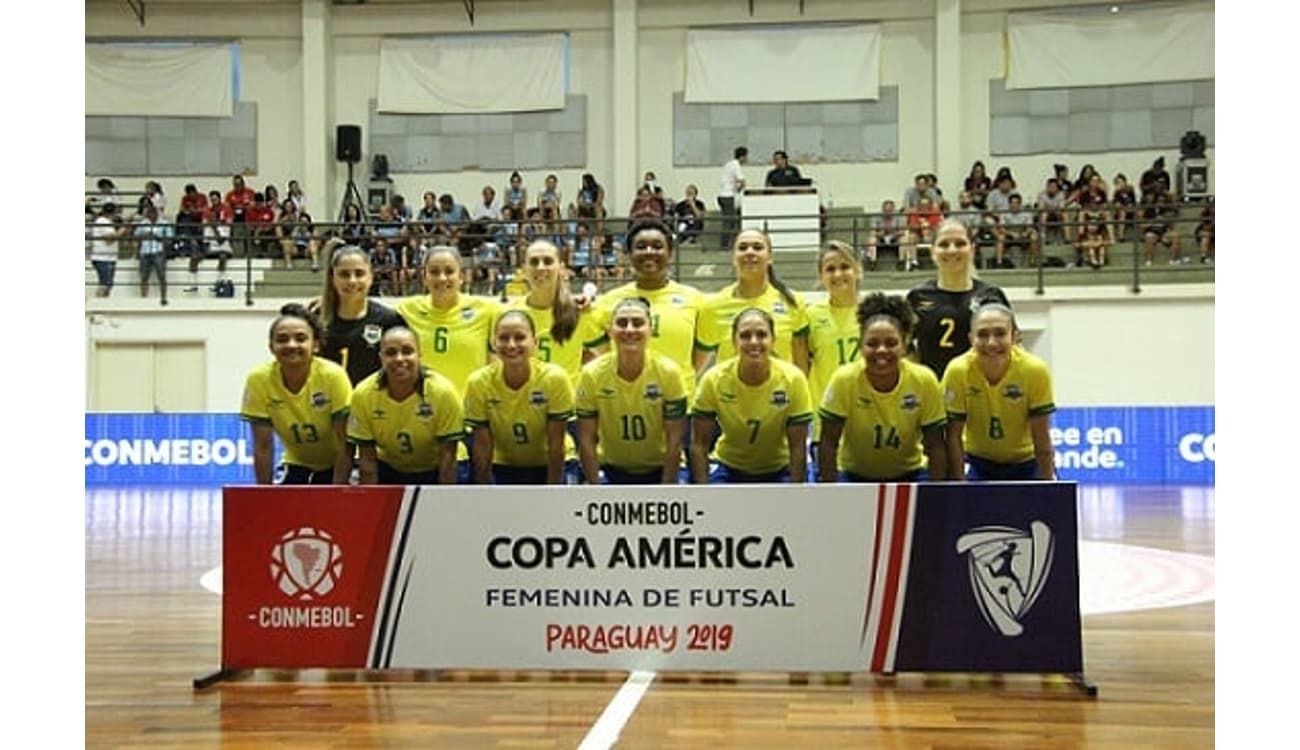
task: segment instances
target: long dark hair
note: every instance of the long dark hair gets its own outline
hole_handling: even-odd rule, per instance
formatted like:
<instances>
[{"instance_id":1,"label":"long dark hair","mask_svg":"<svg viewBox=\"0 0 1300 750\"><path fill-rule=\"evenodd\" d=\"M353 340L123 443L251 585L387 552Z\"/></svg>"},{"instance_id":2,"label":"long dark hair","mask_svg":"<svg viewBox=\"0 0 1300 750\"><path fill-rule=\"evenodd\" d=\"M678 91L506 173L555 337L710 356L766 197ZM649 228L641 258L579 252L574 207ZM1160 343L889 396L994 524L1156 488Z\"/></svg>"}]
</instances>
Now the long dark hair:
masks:
<instances>
[{"instance_id":1,"label":"long dark hair","mask_svg":"<svg viewBox=\"0 0 1300 750\"><path fill-rule=\"evenodd\" d=\"M373 273L368 255L361 247L354 245L341 245L327 251L328 253L323 281L323 287L321 296L320 313L324 329L334 321L339 305L339 296L333 282L333 275L336 267L340 260L349 257L359 257Z\"/></svg>"}]
</instances>

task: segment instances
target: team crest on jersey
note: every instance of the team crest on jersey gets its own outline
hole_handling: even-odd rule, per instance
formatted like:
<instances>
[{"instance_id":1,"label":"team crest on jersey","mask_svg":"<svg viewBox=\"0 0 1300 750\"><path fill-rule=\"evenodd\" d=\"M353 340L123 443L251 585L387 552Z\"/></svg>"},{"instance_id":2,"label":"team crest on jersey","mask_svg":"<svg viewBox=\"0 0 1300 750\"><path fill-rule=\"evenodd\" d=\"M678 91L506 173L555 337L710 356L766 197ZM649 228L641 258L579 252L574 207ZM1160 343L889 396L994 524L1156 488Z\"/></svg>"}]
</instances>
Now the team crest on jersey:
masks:
<instances>
[{"instance_id":1,"label":"team crest on jersey","mask_svg":"<svg viewBox=\"0 0 1300 750\"><path fill-rule=\"evenodd\" d=\"M1024 393L1018 384L1009 384L1003 391L1003 396L1012 400L1016 400L1023 397Z\"/></svg>"},{"instance_id":2,"label":"team crest on jersey","mask_svg":"<svg viewBox=\"0 0 1300 750\"><path fill-rule=\"evenodd\" d=\"M427 402L422 402L417 408L417 416L422 419L428 419L432 417L434 412L432 405Z\"/></svg>"},{"instance_id":3,"label":"team crest on jersey","mask_svg":"<svg viewBox=\"0 0 1300 750\"><path fill-rule=\"evenodd\" d=\"M780 301L773 302L773 312L776 314L784 314L786 310L784 303Z\"/></svg>"},{"instance_id":4,"label":"team crest on jersey","mask_svg":"<svg viewBox=\"0 0 1300 750\"><path fill-rule=\"evenodd\" d=\"M327 408L329 404L329 399L326 393L318 391L311 394L310 401L311 405L318 410Z\"/></svg>"},{"instance_id":5,"label":"team crest on jersey","mask_svg":"<svg viewBox=\"0 0 1300 750\"><path fill-rule=\"evenodd\" d=\"M903 396L900 402L900 408L904 410L914 410L919 408L921 404L919 397L917 395L909 393Z\"/></svg>"},{"instance_id":6,"label":"team crest on jersey","mask_svg":"<svg viewBox=\"0 0 1300 750\"><path fill-rule=\"evenodd\" d=\"M671 304L676 307L680 307L684 305L685 301L683 297L679 295L671 295L670 300Z\"/></svg>"},{"instance_id":7,"label":"team crest on jersey","mask_svg":"<svg viewBox=\"0 0 1300 750\"><path fill-rule=\"evenodd\" d=\"M536 406L540 406L546 404L546 398L543 392L539 390L535 390L530 393L529 398L529 404Z\"/></svg>"},{"instance_id":8,"label":"team crest on jersey","mask_svg":"<svg viewBox=\"0 0 1300 750\"><path fill-rule=\"evenodd\" d=\"M661 390L658 384L651 383L646 386L645 395L645 399L652 401L659 399L662 395Z\"/></svg>"},{"instance_id":9,"label":"team crest on jersey","mask_svg":"<svg viewBox=\"0 0 1300 750\"><path fill-rule=\"evenodd\" d=\"M475 311L471 308L467 307L462 310L460 315L463 320L467 321L472 320L475 316Z\"/></svg>"},{"instance_id":10,"label":"team crest on jersey","mask_svg":"<svg viewBox=\"0 0 1300 750\"><path fill-rule=\"evenodd\" d=\"M362 333L362 339L368 344L372 346L378 344L382 337L383 330L381 326L377 324L368 324L364 326Z\"/></svg>"},{"instance_id":11,"label":"team crest on jersey","mask_svg":"<svg viewBox=\"0 0 1300 750\"><path fill-rule=\"evenodd\" d=\"M773 390L771 403L776 406L784 406L789 403L787 393L783 390Z\"/></svg>"}]
</instances>

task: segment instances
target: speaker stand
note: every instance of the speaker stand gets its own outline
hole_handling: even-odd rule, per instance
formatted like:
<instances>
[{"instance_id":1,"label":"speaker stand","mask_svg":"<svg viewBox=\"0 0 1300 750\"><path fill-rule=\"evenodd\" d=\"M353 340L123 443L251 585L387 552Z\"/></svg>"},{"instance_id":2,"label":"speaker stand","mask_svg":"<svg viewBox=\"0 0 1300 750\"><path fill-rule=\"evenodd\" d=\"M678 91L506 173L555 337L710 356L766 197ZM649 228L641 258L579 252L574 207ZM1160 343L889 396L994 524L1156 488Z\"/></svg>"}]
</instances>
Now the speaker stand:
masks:
<instances>
[{"instance_id":1,"label":"speaker stand","mask_svg":"<svg viewBox=\"0 0 1300 750\"><path fill-rule=\"evenodd\" d=\"M353 174L354 162L347 161L347 181L344 193L339 208L337 221L341 226L346 220L346 210L349 205L355 205L359 210L363 226L369 224L367 207L354 180ZM343 229L340 225L340 235Z\"/></svg>"}]
</instances>

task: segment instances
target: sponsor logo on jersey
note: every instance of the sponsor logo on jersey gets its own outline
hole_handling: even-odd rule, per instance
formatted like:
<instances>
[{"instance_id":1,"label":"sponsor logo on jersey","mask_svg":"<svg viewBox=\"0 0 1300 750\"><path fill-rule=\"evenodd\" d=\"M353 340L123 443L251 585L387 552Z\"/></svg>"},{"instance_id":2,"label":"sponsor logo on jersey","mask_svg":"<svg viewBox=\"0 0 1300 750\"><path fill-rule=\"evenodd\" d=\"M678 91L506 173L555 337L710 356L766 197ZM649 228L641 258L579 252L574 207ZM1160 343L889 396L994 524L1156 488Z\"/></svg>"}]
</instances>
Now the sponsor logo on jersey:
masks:
<instances>
[{"instance_id":1,"label":"sponsor logo on jersey","mask_svg":"<svg viewBox=\"0 0 1300 750\"><path fill-rule=\"evenodd\" d=\"M599 390L599 398L607 399L614 398L616 394L615 390L611 388L607 387L601 387Z\"/></svg>"},{"instance_id":2,"label":"sponsor logo on jersey","mask_svg":"<svg viewBox=\"0 0 1300 750\"><path fill-rule=\"evenodd\" d=\"M311 394L310 404L318 410L327 408L329 404L329 399L326 393L318 391Z\"/></svg>"},{"instance_id":3,"label":"sponsor logo on jersey","mask_svg":"<svg viewBox=\"0 0 1300 750\"><path fill-rule=\"evenodd\" d=\"M383 330L381 326L377 324L366 324L363 329L362 334L362 339L368 344L372 346L378 344L382 337Z\"/></svg>"},{"instance_id":4,"label":"sponsor logo on jersey","mask_svg":"<svg viewBox=\"0 0 1300 750\"><path fill-rule=\"evenodd\" d=\"M434 412L432 405L427 402L422 402L417 408L417 416L422 419L428 419L432 417Z\"/></svg>"},{"instance_id":5,"label":"sponsor logo on jersey","mask_svg":"<svg viewBox=\"0 0 1300 750\"><path fill-rule=\"evenodd\" d=\"M937 307L936 303L930 300L921 300L914 305L916 310L918 313L930 311Z\"/></svg>"},{"instance_id":6,"label":"sponsor logo on jersey","mask_svg":"<svg viewBox=\"0 0 1300 750\"><path fill-rule=\"evenodd\" d=\"M1017 636L1024 632L1022 621L1043 590L1053 561L1055 542L1050 528L1041 521L1032 521L1029 532L1005 526L984 526L970 529L956 541L956 552L967 557L973 593L984 619L993 630L1005 636Z\"/></svg>"},{"instance_id":7,"label":"sponsor logo on jersey","mask_svg":"<svg viewBox=\"0 0 1300 750\"><path fill-rule=\"evenodd\" d=\"M919 408L921 404L919 397L914 394L910 393L904 395L900 401L900 408L904 410L914 410Z\"/></svg>"},{"instance_id":8,"label":"sponsor logo on jersey","mask_svg":"<svg viewBox=\"0 0 1300 750\"><path fill-rule=\"evenodd\" d=\"M546 402L545 394L540 390L534 390L529 395L529 404L537 406L544 405Z\"/></svg>"},{"instance_id":9,"label":"sponsor logo on jersey","mask_svg":"<svg viewBox=\"0 0 1300 750\"><path fill-rule=\"evenodd\" d=\"M864 408L868 408L872 407L873 403L872 399L868 397L862 396L857 397L857 402L859 406Z\"/></svg>"},{"instance_id":10,"label":"sponsor logo on jersey","mask_svg":"<svg viewBox=\"0 0 1300 750\"><path fill-rule=\"evenodd\" d=\"M328 531L307 527L303 527L285 532L271 550L270 573L278 588L286 595L295 600L310 601L330 593L343 573L342 550Z\"/></svg>"},{"instance_id":11,"label":"sponsor logo on jersey","mask_svg":"<svg viewBox=\"0 0 1300 750\"><path fill-rule=\"evenodd\" d=\"M386 416L386 411L380 408L372 409L372 418L378 420L383 420Z\"/></svg>"},{"instance_id":12,"label":"sponsor logo on jersey","mask_svg":"<svg viewBox=\"0 0 1300 750\"><path fill-rule=\"evenodd\" d=\"M732 403L736 402L737 398L736 394L719 391L719 396L720 400L724 403Z\"/></svg>"},{"instance_id":13,"label":"sponsor logo on jersey","mask_svg":"<svg viewBox=\"0 0 1300 750\"><path fill-rule=\"evenodd\" d=\"M1020 398L1024 395L1022 390L1018 384L1008 384L1003 391L1003 396L1012 400L1016 400Z\"/></svg>"},{"instance_id":14,"label":"sponsor logo on jersey","mask_svg":"<svg viewBox=\"0 0 1300 750\"><path fill-rule=\"evenodd\" d=\"M662 395L660 387L658 384L653 383L646 385L645 396L646 399L652 401L659 399Z\"/></svg>"},{"instance_id":15,"label":"sponsor logo on jersey","mask_svg":"<svg viewBox=\"0 0 1300 750\"><path fill-rule=\"evenodd\" d=\"M976 396L981 395L982 391L979 387L971 385L967 387L967 396Z\"/></svg>"},{"instance_id":16,"label":"sponsor logo on jersey","mask_svg":"<svg viewBox=\"0 0 1300 750\"><path fill-rule=\"evenodd\" d=\"M787 394L784 390L773 390L771 404L778 406L785 406L789 402Z\"/></svg>"},{"instance_id":17,"label":"sponsor logo on jersey","mask_svg":"<svg viewBox=\"0 0 1300 750\"><path fill-rule=\"evenodd\" d=\"M475 311L471 308L467 307L461 310L460 317L461 315L462 320L468 321L471 320L475 317Z\"/></svg>"},{"instance_id":18,"label":"sponsor logo on jersey","mask_svg":"<svg viewBox=\"0 0 1300 750\"><path fill-rule=\"evenodd\" d=\"M487 398L487 406L490 408L494 408L500 405L503 402L499 399L495 398Z\"/></svg>"}]
</instances>

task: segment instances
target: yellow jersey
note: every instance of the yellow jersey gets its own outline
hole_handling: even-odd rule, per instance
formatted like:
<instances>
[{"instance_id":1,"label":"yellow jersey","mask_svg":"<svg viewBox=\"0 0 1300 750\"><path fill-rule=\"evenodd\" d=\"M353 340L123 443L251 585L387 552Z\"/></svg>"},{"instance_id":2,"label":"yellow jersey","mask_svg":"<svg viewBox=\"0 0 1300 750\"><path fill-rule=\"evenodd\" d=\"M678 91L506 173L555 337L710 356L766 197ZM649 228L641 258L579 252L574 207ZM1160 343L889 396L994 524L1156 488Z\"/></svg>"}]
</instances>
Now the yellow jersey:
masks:
<instances>
[{"instance_id":1,"label":"yellow jersey","mask_svg":"<svg viewBox=\"0 0 1300 750\"><path fill-rule=\"evenodd\" d=\"M666 448L664 425L667 420L683 419L686 415L687 393L683 373L670 357L660 352L647 352L644 367L636 380L628 381L619 376L617 369L617 352L611 352L600 356L582 368L576 392L576 412L578 418L596 418L599 462L628 472L641 473L663 467Z\"/></svg>"},{"instance_id":2,"label":"yellow jersey","mask_svg":"<svg viewBox=\"0 0 1300 750\"><path fill-rule=\"evenodd\" d=\"M789 425L811 422L813 408L806 376L796 365L773 358L769 378L762 384L750 387L739 379L739 358L732 358L708 370L700 379L691 416L716 419L721 431L713 456L723 464L747 473L764 474L778 471L788 466L790 459L787 431Z\"/></svg>"},{"instance_id":3,"label":"yellow jersey","mask_svg":"<svg viewBox=\"0 0 1300 750\"><path fill-rule=\"evenodd\" d=\"M845 307L831 306L829 299L809 305L807 313L809 323L808 342L810 362L809 383L812 397L815 403L820 403L832 376L839 367L860 360L860 328L856 318L857 304ZM811 436L812 443L820 439L820 414L814 420Z\"/></svg>"},{"instance_id":4,"label":"yellow jersey","mask_svg":"<svg viewBox=\"0 0 1300 750\"><path fill-rule=\"evenodd\" d=\"M837 468L864 477L880 480L893 479L926 466L922 440L923 432L942 427L947 422L938 379L928 367L905 360L899 361L900 373L898 382L891 392L879 392L867 380L865 361L860 359L837 369L830 379L819 409L822 419L841 423L843 428L838 451Z\"/></svg>"},{"instance_id":5,"label":"yellow jersey","mask_svg":"<svg viewBox=\"0 0 1300 750\"><path fill-rule=\"evenodd\" d=\"M717 353L717 363L737 356L732 335L733 321L740 312L753 306L772 314L775 325L774 355L788 362L792 360L792 343L794 337L808 335L807 311L801 296L796 291L793 305L770 283L762 295L752 298L735 297L738 283L734 282L705 300L698 319L696 334L696 348Z\"/></svg>"},{"instance_id":6,"label":"yellow jersey","mask_svg":"<svg viewBox=\"0 0 1300 750\"><path fill-rule=\"evenodd\" d=\"M457 304L445 310L433 307L429 295L400 299L395 308L418 338L422 363L450 381L462 398L471 372L488 364L494 324L502 311L501 303L493 299L461 294Z\"/></svg>"},{"instance_id":7,"label":"yellow jersey","mask_svg":"<svg viewBox=\"0 0 1300 750\"><path fill-rule=\"evenodd\" d=\"M462 400L450 380L430 370L425 373L420 390L399 401L393 399L386 388L379 384L380 373L374 373L359 383L353 394L347 432L349 440L358 444L375 445L378 459L401 473L420 473L437 469L439 465L439 445L460 441L464 433L464 421Z\"/></svg>"},{"instance_id":8,"label":"yellow jersey","mask_svg":"<svg viewBox=\"0 0 1300 750\"><path fill-rule=\"evenodd\" d=\"M285 388L279 362L274 360L255 367L247 376L242 399L241 419L256 424L269 424L280 438L283 448L282 461L287 464L304 466L316 472L333 467L339 447L333 429L334 423L348 418L352 388L346 369L338 364L320 357L313 357L306 382L296 394Z\"/></svg>"},{"instance_id":9,"label":"yellow jersey","mask_svg":"<svg viewBox=\"0 0 1300 750\"><path fill-rule=\"evenodd\" d=\"M1034 447L1029 424L1032 417L1049 414L1056 410L1049 371L1045 361L1016 345L1011 351L1011 362L999 383L989 384L977 362L975 350L970 350L950 361L943 377L945 405L950 420L964 422L963 447L967 454L983 459L1006 464L1021 463L1034 458Z\"/></svg>"},{"instance_id":10,"label":"yellow jersey","mask_svg":"<svg viewBox=\"0 0 1300 750\"><path fill-rule=\"evenodd\" d=\"M554 421L568 422L573 418L574 392L570 378L558 365L534 362L527 382L520 389L511 389L504 381L504 362L496 360L470 375L465 398L465 422L472 427L487 426L493 437L493 463L519 467L547 466L548 424Z\"/></svg>"},{"instance_id":11,"label":"yellow jersey","mask_svg":"<svg viewBox=\"0 0 1300 750\"><path fill-rule=\"evenodd\" d=\"M606 345L614 307L621 300L632 297L642 297L651 304L652 337L649 346L650 350L667 355L678 367L685 378L688 400L693 396L695 381L693 354L697 321L707 295L694 288L670 280L664 287L652 290L640 289L633 282L601 294L592 309L592 316L597 336L585 343L588 349Z\"/></svg>"},{"instance_id":12,"label":"yellow jersey","mask_svg":"<svg viewBox=\"0 0 1300 750\"><path fill-rule=\"evenodd\" d=\"M552 307L536 308L529 305L524 296L507 302L503 310L522 310L527 313L534 323L538 345L533 357L540 362L556 364L561 367L570 378L571 384L576 382L583 363L584 342L595 339L598 334L597 327L590 309L579 314L577 326L571 337L562 343L556 342L550 333L554 318Z\"/></svg>"}]
</instances>

